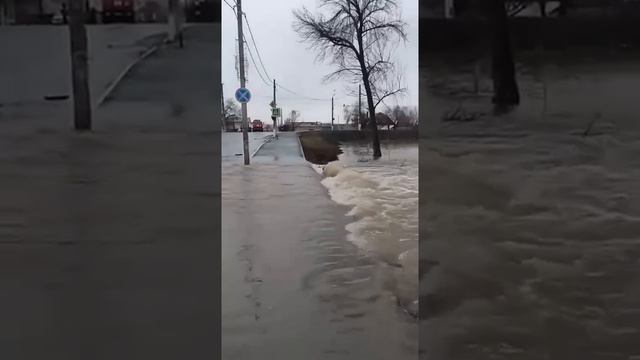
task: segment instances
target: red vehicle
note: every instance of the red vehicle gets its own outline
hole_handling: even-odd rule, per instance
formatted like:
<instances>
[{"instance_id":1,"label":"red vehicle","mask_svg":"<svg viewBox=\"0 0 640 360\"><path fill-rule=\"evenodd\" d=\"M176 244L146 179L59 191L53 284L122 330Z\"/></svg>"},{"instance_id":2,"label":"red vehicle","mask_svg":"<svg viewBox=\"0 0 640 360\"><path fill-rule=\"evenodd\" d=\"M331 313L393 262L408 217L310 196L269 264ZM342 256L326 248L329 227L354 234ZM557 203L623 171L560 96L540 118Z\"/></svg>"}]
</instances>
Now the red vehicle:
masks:
<instances>
[{"instance_id":1,"label":"red vehicle","mask_svg":"<svg viewBox=\"0 0 640 360\"><path fill-rule=\"evenodd\" d=\"M258 120L254 120L252 123L252 131L255 132L263 132L264 130L262 121Z\"/></svg>"},{"instance_id":2,"label":"red vehicle","mask_svg":"<svg viewBox=\"0 0 640 360\"><path fill-rule=\"evenodd\" d=\"M103 23L126 22L135 22L135 15L134 0L102 0L103 9L102 7L103 19Z\"/></svg>"}]
</instances>

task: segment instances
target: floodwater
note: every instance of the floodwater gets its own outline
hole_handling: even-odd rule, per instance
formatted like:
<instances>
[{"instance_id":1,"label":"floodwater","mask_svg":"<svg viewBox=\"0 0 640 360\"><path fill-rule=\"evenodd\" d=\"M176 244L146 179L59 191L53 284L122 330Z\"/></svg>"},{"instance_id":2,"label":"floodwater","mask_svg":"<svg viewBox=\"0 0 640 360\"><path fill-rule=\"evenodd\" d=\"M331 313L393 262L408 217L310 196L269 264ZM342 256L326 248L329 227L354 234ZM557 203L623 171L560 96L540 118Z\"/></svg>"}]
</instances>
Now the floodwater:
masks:
<instances>
[{"instance_id":1,"label":"floodwater","mask_svg":"<svg viewBox=\"0 0 640 360\"><path fill-rule=\"evenodd\" d=\"M223 134L222 185L222 358L230 360L276 359L291 360L306 359L356 360L417 359L417 321L399 307L395 298L396 280L391 266L349 241L347 207L331 200L322 178L301 156L295 134L281 133L278 139L266 143L247 166L242 165L242 157L234 156L240 137L233 134ZM259 143L255 138L252 149Z\"/></svg>"},{"instance_id":2,"label":"floodwater","mask_svg":"<svg viewBox=\"0 0 640 360\"><path fill-rule=\"evenodd\" d=\"M407 143L397 141L382 143L383 158L372 160L372 151L369 143L363 142L341 143L342 152L338 160L324 167L322 184L327 187L332 200L349 208L349 221L346 227L348 234L347 239L377 259L389 265L389 271L394 273L395 282L393 291L399 305L411 314L417 317L418 307L417 289L418 285L418 149L417 142Z\"/></svg>"},{"instance_id":3,"label":"floodwater","mask_svg":"<svg viewBox=\"0 0 640 360\"><path fill-rule=\"evenodd\" d=\"M243 147L242 132L224 132L222 135L222 158L223 162L228 161L234 161L239 160L242 164L243 160ZM249 153L252 154L263 144L265 140L272 136L271 133L263 132L248 132L249 148Z\"/></svg>"},{"instance_id":4,"label":"floodwater","mask_svg":"<svg viewBox=\"0 0 640 360\"><path fill-rule=\"evenodd\" d=\"M640 263L640 135L637 118L640 109L632 91L640 86L640 67L622 63L566 66L561 72L542 71L544 78L528 76L542 70L521 68L522 107L503 117L486 116L480 120L464 123L439 123L441 113L461 105L477 109L490 101L486 97L479 99L444 97L434 91L424 96L421 112L428 106L432 110L429 128L420 144L421 234L421 316L421 346L428 359L640 359L640 277L637 270ZM539 90L547 88L546 98Z\"/></svg>"}]
</instances>

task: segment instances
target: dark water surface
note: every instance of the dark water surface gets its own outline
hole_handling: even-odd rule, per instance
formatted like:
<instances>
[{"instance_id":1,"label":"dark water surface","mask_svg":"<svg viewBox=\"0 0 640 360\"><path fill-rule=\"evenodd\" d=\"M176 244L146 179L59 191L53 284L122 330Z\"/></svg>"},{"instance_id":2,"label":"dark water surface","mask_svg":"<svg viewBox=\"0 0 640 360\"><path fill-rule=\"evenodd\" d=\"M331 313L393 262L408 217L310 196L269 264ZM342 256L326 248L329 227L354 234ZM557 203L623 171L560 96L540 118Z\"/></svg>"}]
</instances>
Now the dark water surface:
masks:
<instances>
[{"instance_id":1,"label":"dark water surface","mask_svg":"<svg viewBox=\"0 0 640 360\"><path fill-rule=\"evenodd\" d=\"M488 115L481 120L465 123L441 123L440 118L445 111L461 105L478 112L488 109L489 97L442 96L442 87L423 94L420 111L427 122L420 145L421 243L421 310L424 316L421 326L422 345L428 359L640 359L640 277L637 270L640 262L640 136L638 119L640 104L634 95L640 86L640 65L618 62L607 64L592 63L558 68L549 63L542 68L522 68L520 80L523 102L517 110L501 118ZM428 75L423 80L425 87L435 78L448 76L443 73ZM582 135L594 119L589 136ZM466 75L452 74L451 79L464 79ZM546 101L540 90L546 87Z\"/></svg>"}]
</instances>

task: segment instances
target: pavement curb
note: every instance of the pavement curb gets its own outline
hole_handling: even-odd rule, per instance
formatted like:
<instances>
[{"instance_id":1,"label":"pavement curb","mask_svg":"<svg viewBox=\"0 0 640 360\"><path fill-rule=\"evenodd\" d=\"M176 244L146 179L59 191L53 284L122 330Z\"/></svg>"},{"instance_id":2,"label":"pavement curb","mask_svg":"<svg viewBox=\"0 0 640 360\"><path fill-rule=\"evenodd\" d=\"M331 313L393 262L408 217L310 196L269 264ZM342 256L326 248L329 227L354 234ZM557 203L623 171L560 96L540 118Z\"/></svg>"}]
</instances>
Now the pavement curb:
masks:
<instances>
[{"instance_id":1,"label":"pavement curb","mask_svg":"<svg viewBox=\"0 0 640 360\"><path fill-rule=\"evenodd\" d=\"M160 46L169 44L168 40L168 36L164 36L166 37L158 44L153 46L146 50L143 54L139 56L128 65L114 80L104 92L98 100L95 106L96 109L100 107L107 99L111 95L115 89L131 70L141 62L156 52L160 47ZM193 24L184 24L181 31L185 31L195 26Z\"/></svg>"},{"instance_id":2,"label":"pavement curb","mask_svg":"<svg viewBox=\"0 0 640 360\"><path fill-rule=\"evenodd\" d=\"M297 132L296 135L297 141L299 145L300 154L301 153L304 159L304 160L308 162L307 158L306 157L306 153L305 155L304 149L301 143L300 137Z\"/></svg>"},{"instance_id":3,"label":"pavement curb","mask_svg":"<svg viewBox=\"0 0 640 360\"><path fill-rule=\"evenodd\" d=\"M271 142L274 138L273 135L269 135L265 137L265 141L260 145L258 147L250 156L252 158L256 155L261 148L267 143Z\"/></svg>"},{"instance_id":4,"label":"pavement curb","mask_svg":"<svg viewBox=\"0 0 640 360\"><path fill-rule=\"evenodd\" d=\"M304 160L320 177L324 177L323 172L324 166L322 165L317 165L307 160L306 155L304 151L304 147L302 145L300 138L300 136L296 132L296 137L299 145L299 149L302 155Z\"/></svg>"},{"instance_id":5,"label":"pavement curb","mask_svg":"<svg viewBox=\"0 0 640 360\"><path fill-rule=\"evenodd\" d=\"M139 56L134 60L113 80L109 86L103 93L97 102L95 108L99 108L107 99L113 92L124 78L128 75L130 71L142 61L154 53L159 49L159 45L155 45L150 48L146 50L143 54Z\"/></svg>"}]
</instances>

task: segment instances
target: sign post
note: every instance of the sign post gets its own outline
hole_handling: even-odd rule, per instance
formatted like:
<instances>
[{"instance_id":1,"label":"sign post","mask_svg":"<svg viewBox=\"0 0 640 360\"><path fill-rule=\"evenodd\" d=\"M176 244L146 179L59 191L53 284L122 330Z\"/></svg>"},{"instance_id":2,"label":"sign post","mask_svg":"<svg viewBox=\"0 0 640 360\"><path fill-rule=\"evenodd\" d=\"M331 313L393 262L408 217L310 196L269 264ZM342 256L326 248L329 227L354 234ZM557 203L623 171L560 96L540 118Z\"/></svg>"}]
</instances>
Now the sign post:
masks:
<instances>
[{"instance_id":1,"label":"sign post","mask_svg":"<svg viewBox=\"0 0 640 360\"><path fill-rule=\"evenodd\" d=\"M276 100L276 81L277 80L273 79L273 100L270 104L271 108L276 108L277 105ZM278 139L277 130L277 117L272 114L271 119L272 117L273 123L273 133L274 139Z\"/></svg>"},{"instance_id":2,"label":"sign post","mask_svg":"<svg viewBox=\"0 0 640 360\"><path fill-rule=\"evenodd\" d=\"M234 95L236 100L241 103L242 113L242 120L243 142L243 149L244 155L245 165L249 165L249 156L248 133L247 112L247 104L251 98L251 92L246 88L242 87L237 89Z\"/></svg>"},{"instance_id":3,"label":"sign post","mask_svg":"<svg viewBox=\"0 0 640 360\"><path fill-rule=\"evenodd\" d=\"M250 162L248 131L247 112L247 103L251 97L251 93L245 88L246 82L245 76L244 61L243 23L242 18L243 13L242 10L242 0L236 0L237 10L238 41L239 48L240 78L240 88L236 92L236 99L242 104L241 108L242 114L243 142L244 164L249 166Z\"/></svg>"},{"instance_id":4,"label":"sign post","mask_svg":"<svg viewBox=\"0 0 640 360\"><path fill-rule=\"evenodd\" d=\"M86 4L80 0L75 0L70 2L69 9L70 14L69 25L71 56L71 66L72 84L74 107L74 125L76 130L83 131L89 131L92 127L92 120L91 101L89 83L88 47L87 32L85 25Z\"/></svg>"},{"instance_id":5,"label":"sign post","mask_svg":"<svg viewBox=\"0 0 640 360\"><path fill-rule=\"evenodd\" d=\"M273 136L277 139L279 134L275 131L278 127L278 117L280 117L281 109L276 107L275 106L275 102L271 102L271 120L273 120Z\"/></svg>"},{"instance_id":6,"label":"sign post","mask_svg":"<svg viewBox=\"0 0 640 360\"><path fill-rule=\"evenodd\" d=\"M251 94L249 90L245 88L238 88L235 93L235 96L236 100L242 104L245 104L249 102L251 98Z\"/></svg>"}]
</instances>

